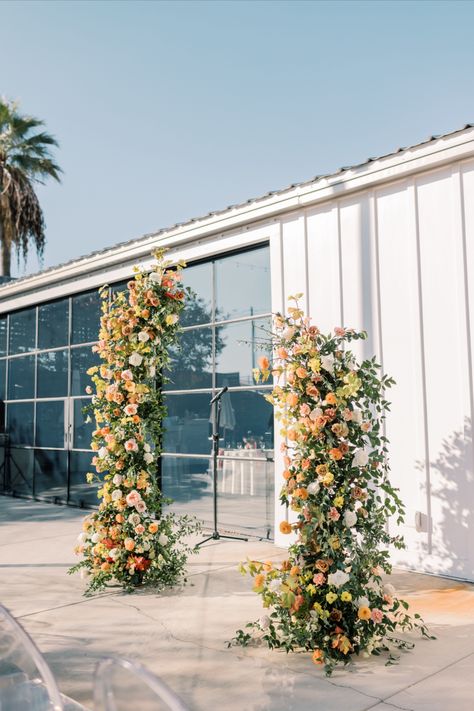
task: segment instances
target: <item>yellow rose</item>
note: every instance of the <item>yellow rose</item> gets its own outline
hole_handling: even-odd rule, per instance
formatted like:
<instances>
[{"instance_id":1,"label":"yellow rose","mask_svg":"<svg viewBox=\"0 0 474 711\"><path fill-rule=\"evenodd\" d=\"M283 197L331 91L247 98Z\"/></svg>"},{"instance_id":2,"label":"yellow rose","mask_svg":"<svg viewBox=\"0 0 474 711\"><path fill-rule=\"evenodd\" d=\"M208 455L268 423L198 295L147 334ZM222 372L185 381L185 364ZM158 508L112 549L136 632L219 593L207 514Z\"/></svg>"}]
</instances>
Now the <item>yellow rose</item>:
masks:
<instances>
[{"instance_id":1,"label":"yellow rose","mask_svg":"<svg viewBox=\"0 0 474 711\"><path fill-rule=\"evenodd\" d=\"M344 502L344 498L341 496L337 496L334 500L334 506L337 508L339 508L343 506Z\"/></svg>"}]
</instances>

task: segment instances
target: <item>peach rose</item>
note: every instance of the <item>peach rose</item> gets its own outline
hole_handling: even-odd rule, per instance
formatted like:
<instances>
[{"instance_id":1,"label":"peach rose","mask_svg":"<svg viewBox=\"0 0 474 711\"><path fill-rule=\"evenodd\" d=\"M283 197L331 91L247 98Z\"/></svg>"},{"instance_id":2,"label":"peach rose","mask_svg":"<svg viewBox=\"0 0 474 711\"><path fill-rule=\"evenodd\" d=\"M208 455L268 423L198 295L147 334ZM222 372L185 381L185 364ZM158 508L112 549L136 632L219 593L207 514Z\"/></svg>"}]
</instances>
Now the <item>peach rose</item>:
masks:
<instances>
[{"instance_id":1,"label":"peach rose","mask_svg":"<svg viewBox=\"0 0 474 711\"><path fill-rule=\"evenodd\" d=\"M371 617L372 621L376 624L380 624L382 622L383 618L383 613L380 609L376 608L374 608L371 613Z\"/></svg>"},{"instance_id":2,"label":"peach rose","mask_svg":"<svg viewBox=\"0 0 474 711\"><path fill-rule=\"evenodd\" d=\"M129 538L126 538L124 542L125 549L128 551L133 551L135 547L135 543L133 539Z\"/></svg>"},{"instance_id":3,"label":"peach rose","mask_svg":"<svg viewBox=\"0 0 474 711\"><path fill-rule=\"evenodd\" d=\"M130 439L125 442L124 446L126 451L130 452L131 451L135 452L138 451L138 447L137 443L134 439Z\"/></svg>"},{"instance_id":4,"label":"peach rose","mask_svg":"<svg viewBox=\"0 0 474 711\"><path fill-rule=\"evenodd\" d=\"M124 411L127 416L131 416L136 415L138 407L137 404L128 404L124 409Z\"/></svg>"}]
</instances>

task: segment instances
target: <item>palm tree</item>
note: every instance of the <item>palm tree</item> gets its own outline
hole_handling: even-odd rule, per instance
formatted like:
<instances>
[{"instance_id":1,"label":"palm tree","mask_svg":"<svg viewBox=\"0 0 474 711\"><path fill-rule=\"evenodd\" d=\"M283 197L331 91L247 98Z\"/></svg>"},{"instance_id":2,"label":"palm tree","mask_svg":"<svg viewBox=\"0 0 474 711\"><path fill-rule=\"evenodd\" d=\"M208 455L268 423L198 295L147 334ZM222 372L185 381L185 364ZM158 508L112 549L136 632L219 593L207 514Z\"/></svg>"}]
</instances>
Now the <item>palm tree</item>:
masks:
<instances>
[{"instance_id":1,"label":"palm tree","mask_svg":"<svg viewBox=\"0 0 474 711\"><path fill-rule=\"evenodd\" d=\"M0 98L0 246L1 252L0 275L10 277L11 255L14 248L18 256L26 259L30 242L34 242L37 252L41 257L45 243L45 226L43 213L34 188L34 183L43 183L49 176L60 182L61 168L53 161L50 149L58 145L54 137L39 128L45 125L42 120L19 114L17 110L17 104Z\"/></svg>"}]
</instances>

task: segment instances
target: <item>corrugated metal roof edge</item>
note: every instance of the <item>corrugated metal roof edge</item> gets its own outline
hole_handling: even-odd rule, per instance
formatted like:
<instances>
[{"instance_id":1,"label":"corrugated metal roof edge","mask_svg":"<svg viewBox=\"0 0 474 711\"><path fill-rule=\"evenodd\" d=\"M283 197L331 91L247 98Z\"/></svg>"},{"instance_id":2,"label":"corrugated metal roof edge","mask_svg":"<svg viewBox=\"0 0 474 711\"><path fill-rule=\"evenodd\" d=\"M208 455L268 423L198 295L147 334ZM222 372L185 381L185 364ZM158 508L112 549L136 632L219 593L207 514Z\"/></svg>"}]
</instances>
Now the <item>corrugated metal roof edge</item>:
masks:
<instances>
[{"instance_id":1,"label":"corrugated metal roof edge","mask_svg":"<svg viewBox=\"0 0 474 711\"><path fill-rule=\"evenodd\" d=\"M400 147L393 151L376 157L370 157L364 161L350 166L344 166L334 172L316 176L308 180L291 184L279 190L271 191L257 197L249 199L244 202L230 205L220 210L208 212L204 215L187 220L143 235L137 238L120 242L110 247L94 251L87 254L47 268L0 285L0 293L4 292L9 286L23 282L41 275L50 273L63 268L86 261L100 255L106 255L125 246L137 244L171 231L198 223L212 217L223 215L229 212L258 202L275 195L282 195L296 188L309 186L321 180L335 178L343 173L363 167L373 162L395 156L399 153L417 148L437 140L453 136L474 127L474 123L468 123L461 128L443 134L433 135L422 141L406 147Z\"/></svg>"}]
</instances>

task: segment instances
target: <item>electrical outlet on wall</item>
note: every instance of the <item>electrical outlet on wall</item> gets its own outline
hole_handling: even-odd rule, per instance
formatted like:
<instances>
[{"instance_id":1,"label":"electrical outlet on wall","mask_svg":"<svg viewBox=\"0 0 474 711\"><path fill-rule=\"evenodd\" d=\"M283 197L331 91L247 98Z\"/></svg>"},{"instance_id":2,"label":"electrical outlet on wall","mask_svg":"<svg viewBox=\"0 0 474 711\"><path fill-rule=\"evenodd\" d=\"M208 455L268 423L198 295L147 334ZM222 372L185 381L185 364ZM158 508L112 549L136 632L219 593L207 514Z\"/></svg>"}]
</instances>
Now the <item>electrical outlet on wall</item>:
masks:
<instances>
[{"instance_id":1,"label":"electrical outlet on wall","mask_svg":"<svg viewBox=\"0 0 474 711\"><path fill-rule=\"evenodd\" d=\"M417 532L429 532L430 520L427 514L416 510L415 517L415 527Z\"/></svg>"}]
</instances>

